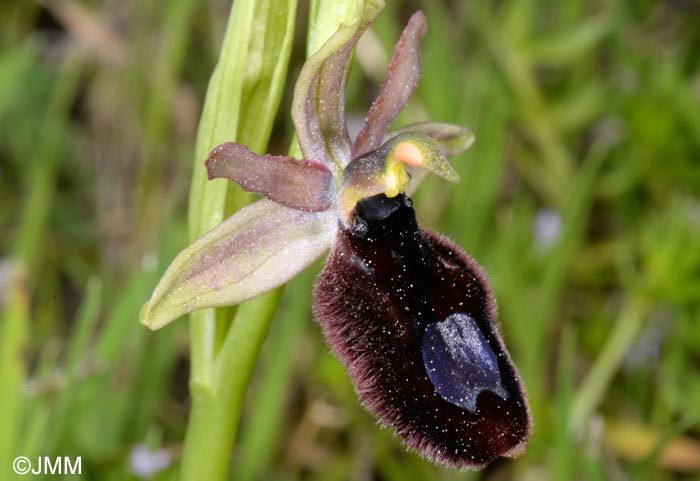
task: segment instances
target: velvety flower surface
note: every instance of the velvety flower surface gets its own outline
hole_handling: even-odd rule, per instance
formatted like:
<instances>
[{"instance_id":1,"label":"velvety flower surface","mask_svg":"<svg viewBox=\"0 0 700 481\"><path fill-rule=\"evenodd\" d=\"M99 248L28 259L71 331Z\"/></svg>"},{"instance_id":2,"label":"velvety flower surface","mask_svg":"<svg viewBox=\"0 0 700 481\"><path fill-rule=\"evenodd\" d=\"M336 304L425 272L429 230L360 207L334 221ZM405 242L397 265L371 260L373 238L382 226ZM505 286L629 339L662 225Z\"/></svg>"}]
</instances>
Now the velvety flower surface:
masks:
<instances>
[{"instance_id":1,"label":"velvety flower surface","mask_svg":"<svg viewBox=\"0 0 700 481\"><path fill-rule=\"evenodd\" d=\"M265 198L245 207L182 251L171 264L141 312L142 323L155 329L195 309L237 304L285 283L331 248L329 258L317 281L313 308L329 345L347 369L362 403L385 425L392 426L408 446L430 459L460 468L479 467L499 456L515 456L524 452L531 423L523 389L495 324L495 305L482 270L468 255L447 239L419 228L408 196L426 171L454 182L460 180L446 158L469 147L474 137L465 127L433 122L410 125L392 133L386 131L411 97L420 77L419 44L427 29L423 12L413 14L397 43L378 96L367 113L363 127L353 143L349 137L345 121L344 88L353 49L381 6L368 0L357 23L342 26L324 46L305 63L295 88L292 115L304 159L253 153L244 146L228 143L215 147L206 162L209 178L226 178Z\"/></svg>"}]
</instances>

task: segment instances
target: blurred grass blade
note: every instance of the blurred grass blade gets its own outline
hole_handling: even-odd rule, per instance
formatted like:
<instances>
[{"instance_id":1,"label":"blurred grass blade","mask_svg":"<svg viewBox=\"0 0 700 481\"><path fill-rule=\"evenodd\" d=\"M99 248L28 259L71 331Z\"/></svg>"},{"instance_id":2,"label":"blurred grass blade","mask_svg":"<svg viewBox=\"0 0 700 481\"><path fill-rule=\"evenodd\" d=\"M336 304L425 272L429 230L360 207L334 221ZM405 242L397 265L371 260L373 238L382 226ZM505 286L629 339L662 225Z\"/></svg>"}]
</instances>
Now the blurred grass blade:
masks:
<instances>
[{"instance_id":1,"label":"blurred grass blade","mask_svg":"<svg viewBox=\"0 0 700 481\"><path fill-rule=\"evenodd\" d=\"M32 172L27 176L27 192L23 201L21 219L14 242L14 255L26 265L31 289L38 271L36 267L42 257L42 239L53 201L56 165L60 144L65 134L65 125L71 105L74 100L82 64L77 54L66 58L62 65L58 81L51 96L50 102L46 109L41 137L37 142L37 147L34 157L30 161L28 167Z\"/></svg>"},{"instance_id":2,"label":"blurred grass blade","mask_svg":"<svg viewBox=\"0 0 700 481\"><path fill-rule=\"evenodd\" d=\"M571 433L579 433L585 427L589 417L601 401L608 387L619 367L625 354L636 338L647 315L647 301L634 297L626 301L613 328L601 352L590 369L576 394L569 418Z\"/></svg>"},{"instance_id":3,"label":"blurred grass blade","mask_svg":"<svg viewBox=\"0 0 700 481\"><path fill-rule=\"evenodd\" d=\"M64 362L64 387L54 401L51 423L51 428L45 441L45 452L59 454L58 449L60 440L68 423L68 416L73 398L77 390L75 386L81 361L85 362L88 343L93 332L98 318L101 301L101 282L94 278L89 281L85 291L83 303L79 311L68 343L66 356Z\"/></svg>"},{"instance_id":4,"label":"blurred grass blade","mask_svg":"<svg viewBox=\"0 0 700 481\"><path fill-rule=\"evenodd\" d=\"M31 75L35 54L30 48L18 48L0 52L0 119L4 119L9 106L17 99L17 93L21 88L22 83Z\"/></svg>"},{"instance_id":5,"label":"blurred grass blade","mask_svg":"<svg viewBox=\"0 0 700 481\"><path fill-rule=\"evenodd\" d=\"M607 15L602 15L588 20L572 28L567 29L563 32L548 36L543 38L531 46L527 51L533 62L542 62L560 66L570 62L576 62L606 37L611 31L612 23Z\"/></svg>"},{"instance_id":6,"label":"blurred grass blade","mask_svg":"<svg viewBox=\"0 0 700 481\"><path fill-rule=\"evenodd\" d=\"M595 194L595 182L599 175L600 170L608 150L602 150L593 146L580 168L570 192L566 210L563 215L564 222L560 236L549 254L543 267L539 301L534 307L534 312L529 324L520 324L522 340L530 346L522 351L526 353L520 368L526 384L537 393L542 392L541 357L547 342L552 334L552 316L562 292L565 277L572 261L580 248L581 233L585 227L592 208ZM531 398L533 413L539 411L541 399L536 394Z\"/></svg>"},{"instance_id":7,"label":"blurred grass blade","mask_svg":"<svg viewBox=\"0 0 700 481\"><path fill-rule=\"evenodd\" d=\"M0 277L5 277L1 281L6 287L5 293L0 290L0 351L0 414L0 466L9 467L14 456L21 453L16 452L16 446L18 430L23 419L23 384L27 367L23 358L23 354L26 347L29 318L29 302L26 275L22 265L14 262L4 262L0 267Z\"/></svg>"},{"instance_id":8,"label":"blurred grass blade","mask_svg":"<svg viewBox=\"0 0 700 481\"><path fill-rule=\"evenodd\" d=\"M558 357L560 363L557 367L556 378L557 383L554 404L554 412L550 421L554 426L554 440L552 447L554 457L553 470L555 480L568 481L575 477L575 466L573 461L575 457L574 448L567 424L560 421L566 419L570 411L573 394L573 380L571 374L575 368L576 335L573 328L566 325L560 341Z\"/></svg>"}]
</instances>

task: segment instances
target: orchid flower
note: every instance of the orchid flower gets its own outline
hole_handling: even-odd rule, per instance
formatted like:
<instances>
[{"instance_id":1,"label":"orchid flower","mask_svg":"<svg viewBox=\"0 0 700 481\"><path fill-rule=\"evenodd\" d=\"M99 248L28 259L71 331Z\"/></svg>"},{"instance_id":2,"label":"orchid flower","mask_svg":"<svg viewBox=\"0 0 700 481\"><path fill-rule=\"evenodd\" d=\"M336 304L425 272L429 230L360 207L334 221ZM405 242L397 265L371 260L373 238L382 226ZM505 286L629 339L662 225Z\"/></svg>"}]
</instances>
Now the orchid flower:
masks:
<instances>
[{"instance_id":1,"label":"orchid flower","mask_svg":"<svg viewBox=\"0 0 700 481\"><path fill-rule=\"evenodd\" d=\"M524 452L531 423L523 388L495 324L495 305L484 274L474 260L446 238L419 229L408 193L415 189L424 172L431 172L453 183L460 179L446 158L470 147L474 138L469 128L434 122L411 125L389 134L387 130L414 92L420 76L419 43L426 32L426 18L420 10L411 17L394 50L385 78L354 142L349 137L345 120L344 87L353 49L378 12L374 2L366 2L359 22L342 26L303 67L294 92L292 115L304 160L275 155L259 155L236 143L225 143L213 149L206 162L209 179L225 178L266 197L245 207L182 251L170 265L140 315L143 323L156 330L176 318L199 308L235 305L284 284L326 252L331 251L314 289L314 311L330 347L343 363L363 404L385 425L392 426L410 448L435 461L461 468L481 467L498 456L515 456Z\"/></svg>"}]
</instances>

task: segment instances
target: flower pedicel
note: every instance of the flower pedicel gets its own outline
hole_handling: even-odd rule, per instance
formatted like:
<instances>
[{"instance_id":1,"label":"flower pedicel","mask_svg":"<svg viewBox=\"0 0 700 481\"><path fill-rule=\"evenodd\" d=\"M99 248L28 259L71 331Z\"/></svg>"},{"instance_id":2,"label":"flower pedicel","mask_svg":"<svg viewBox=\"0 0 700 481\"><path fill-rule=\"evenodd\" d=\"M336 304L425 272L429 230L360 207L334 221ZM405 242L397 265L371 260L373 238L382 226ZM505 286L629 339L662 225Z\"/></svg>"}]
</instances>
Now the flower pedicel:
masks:
<instances>
[{"instance_id":1,"label":"flower pedicel","mask_svg":"<svg viewBox=\"0 0 700 481\"><path fill-rule=\"evenodd\" d=\"M343 363L364 406L385 425L393 427L406 445L430 459L457 468L479 468L499 456L514 457L522 454L532 425L521 380L498 333L494 301L482 270L465 252L446 238L419 228L408 195L426 170L453 182L460 180L446 158L469 147L474 139L467 128L432 122L416 124L387 135L387 129L411 97L420 76L418 45L427 28L423 12L412 15L393 53L384 82L354 143L350 141L345 123L344 86L353 48L382 5L366 0L359 22L342 26L304 66L295 89L292 114L304 160L284 156L258 155L239 145L230 142L214 148L206 162L209 178L228 178L245 189L267 197L244 208L186 248L173 261L140 314L143 323L155 329L195 309L237 304L285 283L330 248L330 254L314 288L314 310L330 348Z\"/></svg>"}]
</instances>

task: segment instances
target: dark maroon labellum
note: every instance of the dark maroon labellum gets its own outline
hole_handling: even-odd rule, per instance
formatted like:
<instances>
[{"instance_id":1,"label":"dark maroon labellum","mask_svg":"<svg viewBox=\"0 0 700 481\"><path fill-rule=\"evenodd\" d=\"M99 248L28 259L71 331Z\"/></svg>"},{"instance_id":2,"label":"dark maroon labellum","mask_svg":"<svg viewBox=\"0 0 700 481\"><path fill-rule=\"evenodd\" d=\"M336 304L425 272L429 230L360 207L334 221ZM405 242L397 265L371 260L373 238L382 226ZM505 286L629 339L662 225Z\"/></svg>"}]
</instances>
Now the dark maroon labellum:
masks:
<instances>
[{"instance_id":1,"label":"dark maroon labellum","mask_svg":"<svg viewBox=\"0 0 700 481\"><path fill-rule=\"evenodd\" d=\"M435 461L459 468L480 467L499 456L513 456L523 452L531 423L523 388L495 325L495 305L482 270L466 253L445 238L418 228L410 199L402 194L394 198L379 195L360 201L355 209L350 228L340 228L332 251L315 287L315 311L329 345L345 366L364 405L386 425L392 426L410 448Z\"/></svg>"}]
</instances>

